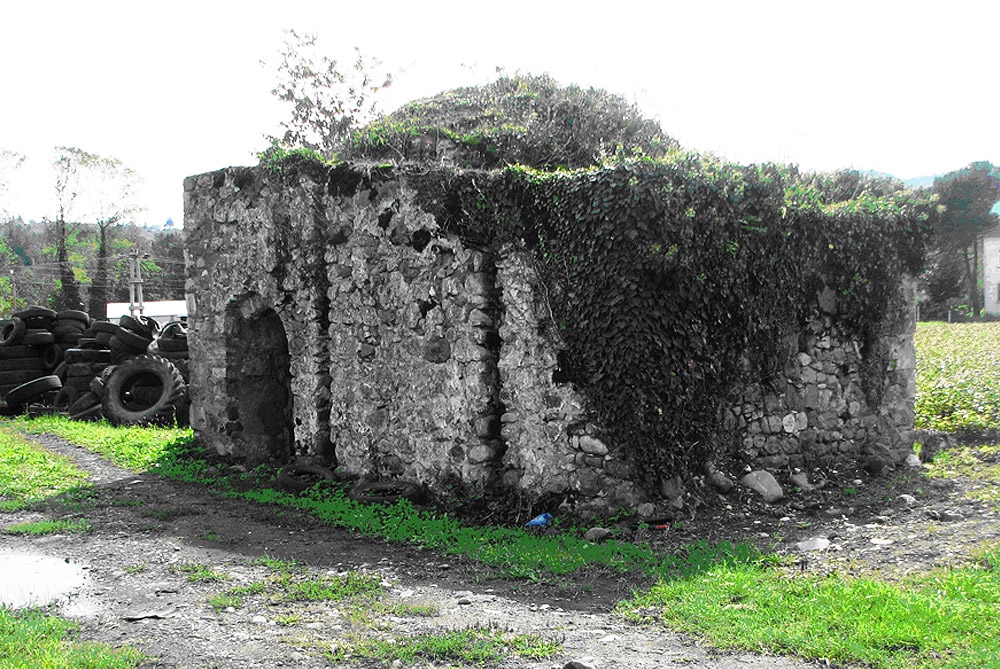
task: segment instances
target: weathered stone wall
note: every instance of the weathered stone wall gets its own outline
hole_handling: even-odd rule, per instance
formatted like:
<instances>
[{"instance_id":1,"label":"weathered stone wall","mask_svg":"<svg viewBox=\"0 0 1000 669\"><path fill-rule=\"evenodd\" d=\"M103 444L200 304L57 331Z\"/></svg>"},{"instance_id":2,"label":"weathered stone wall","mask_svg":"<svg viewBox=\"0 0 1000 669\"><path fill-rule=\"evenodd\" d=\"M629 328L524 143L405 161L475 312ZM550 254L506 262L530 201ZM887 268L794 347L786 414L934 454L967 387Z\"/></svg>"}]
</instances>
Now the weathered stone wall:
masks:
<instances>
[{"instance_id":1,"label":"weathered stone wall","mask_svg":"<svg viewBox=\"0 0 1000 669\"><path fill-rule=\"evenodd\" d=\"M648 495L631 481L634 467L610 450L582 395L559 375L560 340L529 252L511 247L490 253L463 245L417 204L418 192L406 176L367 178L362 170L342 166L332 174L272 175L261 169L235 168L189 178L185 183L185 224L188 240L192 423L202 440L226 455L253 461L310 457L360 475L419 480L439 487L455 479L476 487L495 481L526 496L561 495L583 509L637 507ZM750 388L726 416L740 440L736 455L751 464L782 470L859 457L885 445L901 458L912 430L913 365L912 318L901 318L894 332L881 343L888 366L874 404L862 387L859 344L844 337L836 319L836 298L826 291L818 296L815 318L789 344L789 362L780 383ZM682 484L672 478L653 494L676 502ZM287 383L287 399L276 387Z\"/></svg>"},{"instance_id":2,"label":"weathered stone wall","mask_svg":"<svg viewBox=\"0 0 1000 669\"><path fill-rule=\"evenodd\" d=\"M871 458L900 461L911 451L914 418L915 372L913 284L909 282L901 288L906 309L894 319L892 331L875 343L873 351L869 352L885 369L875 369L876 375L866 390L863 380L864 365L860 343L846 336L837 322L837 300L833 290L826 289L818 295L816 310L804 329L789 341L788 361L777 387L754 386L745 392L742 404L733 408L732 415L742 436L742 454L757 467L781 470L831 464L837 460Z\"/></svg>"}]
</instances>

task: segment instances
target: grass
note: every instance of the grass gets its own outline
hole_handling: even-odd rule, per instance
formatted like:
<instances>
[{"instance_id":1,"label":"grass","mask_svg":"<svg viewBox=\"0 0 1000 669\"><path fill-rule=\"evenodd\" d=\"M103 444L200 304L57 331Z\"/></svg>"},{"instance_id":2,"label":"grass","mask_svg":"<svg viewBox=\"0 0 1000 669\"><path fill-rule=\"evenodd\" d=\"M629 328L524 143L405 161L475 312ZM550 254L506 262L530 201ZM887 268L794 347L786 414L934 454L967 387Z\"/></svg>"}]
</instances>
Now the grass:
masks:
<instances>
[{"instance_id":1,"label":"grass","mask_svg":"<svg viewBox=\"0 0 1000 669\"><path fill-rule=\"evenodd\" d=\"M132 647L114 648L100 644L84 642L73 639L75 625L69 621L48 615L38 610L12 611L0 606L0 666L9 669L67 668L82 669L124 669L138 666L144 656Z\"/></svg>"},{"instance_id":2,"label":"grass","mask_svg":"<svg viewBox=\"0 0 1000 669\"><path fill-rule=\"evenodd\" d=\"M36 445L29 442L12 430L0 428L0 511L15 511L24 508L30 503L74 490L87 485L88 473L76 467L70 458L51 453Z\"/></svg>"},{"instance_id":3,"label":"grass","mask_svg":"<svg viewBox=\"0 0 1000 669\"><path fill-rule=\"evenodd\" d=\"M1000 383L995 382L1000 376L1000 322L951 324L937 322L917 323L915 338L917 355L916 404L916 427L947 431L1000 429Z\"/></svg>"},{"instance_id":4,"label":"grass","mask_svg":"<svg viewBox=\"0 0 1000 669\"><path fill-rule=\"evenodd\" d=\"M927 475L933 478L964 479L972 483L971 488L966 494L970 498L976 499L996 505L1000 505L1000 445L957 446L938 453L932 462L926 464Z\"/></svg>"},{"instance_id":5,"label":"grass","mask_svg":"<svg viewBox=\"0 0 1000 669\"><path fill-rule=\"evenodd\" d=\"M132 427L115 427L106 422L73 421L62 416L52 415L33 418L19 417L5 422L12 428L31 434L54 434L106 457L116 465L138 472L143 472L172 466L185 451L181 447L190 443L194 437L190 428Z\"/></svg>"},{"instance_id":6,"label":"grass","mask_svg":"<svg viewBox=\"0 0 1000 669\"><path fill-rule=\"evenodd\" d=\"M887 669L919 667L1000 667L1000 622L995 613L1000 604L1000 551L987 552L979 565L935 571L894 585L873 578L821 577L790 572L762 556L736 561L720 561L707 570L698 570L662 579L652 588L619 605L618 611L634 621L658 621L673 629L698 634L719 648L748 648Z\"/></svg>"},{"instance_id":7,"label":"grass","mask_svg":"<svg viewBox=\"0 0 1000 669\"><path fill-rule=\"evenodd\" d=\"M41 536L46 535L91 532L94 526L87 519L74 520L59 519L61 520L47 520L19 523L8 526L3 529L3 533L18 535Z\"/></svg>"},{"instance_id":8,"label":"grass","mask_svg":"<svg viewBox=\"0 0 1000 669\"><path fill-rule=\"evenodd\" d=\"M323 482L304 495L297 496L269 487L271 471L263 470L229 476L208 476L208 454L195 445L190 431L150 427L138 428L117 428L104 423L75 422L60 416L45 416L33 419L19 418L7 421L8 426L31 433L52 433L104 455L117 464L139 471L153 471L166 477L210 486L209 493L304 511L320 519L365 535L442 551L448 554L463 556L497 568L507 577L543 580L551 576L569 575L590 565L601 565L622 573L638 571L647 574L656 574L662 560L648 547L612 540L595 544L583 539L581 530L566 528L556 536L538 536L519 528L477 528L465 526L458 520L445 514L417 510L405 499L392 506L365 505L348 498L345 486ZM160 512L151 508L145 512L155 517Z\"/></svg>"},{"instance_id":9,"label":"grass","mask_svg":"<svg viewBox=\"0 0 1000 669\"><path fill-rule=\"evenodd\" d=\"M505 659L514 656L532 659L541 659L553 656L560 650L560 644L534 634L519 634L493 627L478 626L432 634L398 635L387 638L357 637L343 641L331 648L328 657L332 662L353 661L375 661L387 666L397 660L407 665L411 665L419 660L426 663L455 662L480 666L497 666Z\"/></svg>"},{"instance_id":10,"label":"grass","mask_svg":"<svg viewBox=\"0 0 1000 669\"><path fill-rule=\"evenodd\" d=\"M225 580L229 578L227 574L213 570L210 566L199 563L188 563L173 566L170 568L174 571L185 574L188 580L192 582L217 582Z\"/></svg>"},{"instance_id":11,"label":"grass","mask_svg":"<svg viewBox=\"0 0 1000 669\"><path fill-rule=\"evenodd\" d=\"M160 442L147 427L146 447L159 453L143 465L169 477L211 485L211 493L275 506L275 513L295 509L362 534L430 548L497 566L507 576L526 578L570 573L592 565L603 565L619 572L636 572L653 576L657 585L619 604L618 612L633 620L654 620L678 630L699 634L718 647L753 649L880 668L1000 666L1000 628L995 614L1000 605L1000 549L985 549L978 564L935 571L890 584L874 578L823 577L794 571L779 559L746 544L694 544L674 555L658 555L650 547L614 541L590 545L572 528L563 528L559 536L538 536L517 528L472 528L447 515L417 510L405 501L393 505L365 506L348 499L344 487L323 482L299 497L271 488L266 470L219 478L207 476L208 456L174 433L164 433ZM390 663L394 660L486 664L518 652L544 652L553 642L503 631L474 628L431 635L351 639L331 649L330 657ZM260 595L270 602L337 601L380 595L378 577L358 575L355 581L306 576L301 565L265 556L254 562L274 572L268 579L228 590L208 601L217 610L242 606L245 597ZM992 461L1000 456L998 445L943 452L928 471L930 476L965 476L992 485L1000 476ZM114 450L122 439L105 436L100 448ZM374 602L371 609L392 615L393 605Z\"/></svg>"}]
</instances>

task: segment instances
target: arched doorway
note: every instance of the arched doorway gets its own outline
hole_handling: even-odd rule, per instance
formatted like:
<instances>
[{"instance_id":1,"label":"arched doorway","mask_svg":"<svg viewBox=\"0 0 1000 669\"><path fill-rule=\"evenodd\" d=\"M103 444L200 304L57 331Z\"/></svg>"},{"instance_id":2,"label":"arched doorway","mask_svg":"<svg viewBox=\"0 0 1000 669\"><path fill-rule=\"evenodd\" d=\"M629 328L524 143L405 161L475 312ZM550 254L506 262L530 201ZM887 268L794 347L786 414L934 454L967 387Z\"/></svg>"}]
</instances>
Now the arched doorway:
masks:
<instances>
[{"instance_id":1,"label":"arched doorway","mask_svg":"<svg viewBox=\"0 0 1000 669\"><path fill-rule=\"evenodd\" d=\"M225 335L227 372L226 380L229 402L227 406L228 430L235 446L233 455L250 463L287 461L293 452L293 398L290 388L290 359L286 333L280 318L257 294L248 294L231 303L227 309Z\"/></svg>"}]
</instances>

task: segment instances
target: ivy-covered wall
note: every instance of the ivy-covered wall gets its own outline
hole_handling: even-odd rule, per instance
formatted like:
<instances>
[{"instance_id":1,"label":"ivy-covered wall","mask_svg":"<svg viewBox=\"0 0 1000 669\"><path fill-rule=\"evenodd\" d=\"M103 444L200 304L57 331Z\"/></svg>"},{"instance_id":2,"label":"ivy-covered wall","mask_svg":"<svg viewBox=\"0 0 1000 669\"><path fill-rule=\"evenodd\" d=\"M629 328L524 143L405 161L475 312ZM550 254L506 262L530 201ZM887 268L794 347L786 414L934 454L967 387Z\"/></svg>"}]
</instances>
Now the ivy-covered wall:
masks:
<instances>
[{"instance_id":1,"label":"ivy-covered wall","mask_svg":"<svg viewBox=\"0 0 1000 669\"><path fill-rule=\"evenodd\" d=\"M478 486L499 482L526 495L567 494L583 505L633 506L651 496L671 496L675 475L702 471L706 462L807 467L844 458L903 457L912 427L912 327L904 288L906 275L919 269L933 204L891 183L849 174L815 177L777 166L736 167L680 153L668 160L628 162L586 170L543 172L517 168L488 171L418 168L329 167L295 156L252 169L237 168L189 179L185 184L192 324L192 422L207 442L240 456L241 425L225 385L225 305L252 292L279 315L289 342L295 442L288 451L333 461L353 472L384 477L414 477L439 486L456 479Z\"/></svg>"}]
</instances>

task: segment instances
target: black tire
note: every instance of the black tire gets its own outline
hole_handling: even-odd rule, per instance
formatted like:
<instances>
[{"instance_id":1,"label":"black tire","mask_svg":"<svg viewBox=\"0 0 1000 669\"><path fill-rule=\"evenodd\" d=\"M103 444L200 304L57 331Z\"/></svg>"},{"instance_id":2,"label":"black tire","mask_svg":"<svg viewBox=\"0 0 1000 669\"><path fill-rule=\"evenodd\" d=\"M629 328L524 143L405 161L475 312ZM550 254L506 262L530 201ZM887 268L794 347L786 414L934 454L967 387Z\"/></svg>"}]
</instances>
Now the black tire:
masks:
<instances>
[{"instance_id":1,"label":"black tire","mask_svg":"<svg viewBox=\"0 0 1000 669\"><path fill-rule=\"evenodd\" d=\"M160 348L158 355L160 355L166 359L170 360L176 364L176 361L187 360L189 359L189 351L185 349L181 351L166 351Z\"/></svg>"},{"instance_id":2,"label":"black tire","mask_svg":"<svg viewBox=\"0 0 1000 669\"><path fill-rule=\"evenodd\" d=\"M151 336L148 337L123 328L115 337L122 348L126 348L134 351L138 353L145 353L153 340Z\"/></svg>"},{"instance_id":3,"label":"black tire","mask_svg":"<svg viewBox=\"0 0 1000 669\"><path fill-rule=\"evenodd\" d=\"M64 353L64 360L69 364L86 362L89 363L109 363L111 359L111 351L106 349L83 349L76 348L72 349L67 349Z\"/></svg>"},{"instance_id":4,"label":"black tire","mask_svg":"<svg viewBox=\"0 0 1000 669\"><path fill-rule=\"evenodd\" d=\"M95 374L93 366L101 363L81 362L77 362L68 364L67 375L69 378L82 377L91 378Z\"/></svg>"},{"instance_id":5,"label":"black tire","mask_svg":"<svg viewBox=\"0 0 1000 669\"><path fill-rule=\"evenodd\" d=\"M96 333L94 339L105 347L109 348L111 340L115 335L103 332L98 332L100 333Z\"/></svg>"},{"instance_id":6,"label":"black tire","mask_svg":"<svg viewBox=\"0 0 1000 669\"><path fill-rule=\"evenodd\" d=\"M178 369L164 358L147 354L131 358L120 365L110 376L105 386L105 393L103 401L104 415L113 425L127 425L171 424L183 418L180 411L186 406L186 385ZM154 401L141 401L132 397L134 391L140 396L139 388L158 387L159 391Z\"/></svg>"},{"instance_id":7,"label":"black tire","mask_svg":"<svg viewBox=\"0 0 1000 669\"><path fill-rule=\"evenodd\" d=\"M108 380L117 367L116 365L107 365L101 373L100 378L106 386Z\"/></svg>"},{"instance_id":8,"label":"black tire","mask_svg":"<svg viewBox=\"0 0 1000 669\"><path fill-rule=\"evenodd\" d=\"M188 345L186 337L180 338L162 338L162 337L157 340L157 346L160 351L165 353L188 352Z\"/></svg>"},{"instance_id":9,"label":"black tire","mask_svg":"<svg viewBox=\"0 0 1000 669\"><path fill-rule=\"evenodd\" d=\"M71 417L75 414L85 411L96 405L100 405L102 400L93 393L88 391L79 395L78 399L71 404L68 409L68 412Z\"/></svg>"},{"instance_id":10,"label":"black tire","mask_svg":"<svg viewBox=\"0 0 1000 669\"><path fill-rule=\"evenodd\" d=\"M291 465L280 470L276 478L277 483L281 489L294 494L299 494L312 487L321 480L337 480L333 472L329 469L324 467L303 464L301 465Z\"/></svg>"},{"instance_id":11,"label":"black tire","mask_svg":"<svg viewBox=\"0 0 1000 669\"><path fill-rule=\"evenodd\" d=\"M61 325L57 323L51 330L53 334L58 340L67 337L80 337L84 329L79 321L70 321L70 323L74 323L76 325ZM76 327L78 325L81 327Z\"/></svg>"},{"instance_id":12,"label":"black tire","mask_svg":"<svg viewBox=\"0 0 1000 669\"><path fill-rule=\"evenodd\" d=\"M88 391L81 393L69 407L66 411L71 416L76 413L80 413L81 411L85 411L96 404L101 404L101 398L88 390Z\"/></svg>"},{"instance_id":13,"label":"black tire","mask_svg":"<svg viewBox=\"0 0 1000 669\"><path fill-rule=\"evenodd\" d=\"M422 486L413 482L394 481L368 482L362 481L351 487L347 494L349 498L365 504L391 504L405 498L416 504L425 502L428 495L427 490Z\"/></svg>"},{"instance_id":14,"label":"black tire","mask_svg":"<svg viewBox=\"0 0 1000 669\"><path fill-rule=\"evenodd\" d=\"M159 330L159 324L155 319L149 318L140 314L135 316L123 315L119 321L119 325L124 329L144 337L152 339Z\"/></svg>"},{"instance_id":15,"label":"black tire","mask_svg":"<svg viewBox=\"0 0 1000 669\"><path fill-rule=\"evenodd\" d=\"M62 385L60 379L54 376L44 376L22 384L10 391L7 395L6 400L9 406L21 406L31 399L48 392L61 390Z\"/></svg>"},{"instance_id":16,"label":"black tire","mask_svg":"<svg viewBox=\"0 0 1000 669\"><path fill-rule=\"evenodd\" d=\"M57 376L64 381L67 377L68 365L64 359L55 369L52 373Z\"/></svg>"},{"instance_id":17,"label":"black tire","mask_svg":"<svg viewBox=\"0 0 1000 669\"><path fill-rule=\"evenodd\" d=\"M93 321L88 329L93 333L88 336L92 336L98 333L102 332L114 335L120 331L120 327L116 324L106 321Z\"/></svg>"},{"instance_id":18,"label":"black tire","mask_svg":"<svg viewBox=\"0 0 1000 669\"><path fill-rule=\"evenodd\" d=\"M53 401L53 405L58 409L68 411L68 409L81 395L80 391L73 387L64 385L57 393Z\"/></svg>"},{"instance_id":19,"label":"black tire","mask_svg":"<svg viewBox=\"0 0 1000 669\"><path fill-rule=\"evenodd\" d=\"M65 310L57 313L56 315L56 319L62 321L74 321L82 323L84 327L89 326L91 319L88 313L80 310Z\"/></svg>"},{"instance_id":20,"label":"black tire","mask_svg":"<svg viewBox=\"0 0 1000 669\"><path fill-rule=\"evenodd\" d=\"M55 321L57 317L57 311L40 306L32 306L14 313L14 317L20 318L24 320L35 319Z\"/></svg>"},{"instance_id":21,"label":"black tire","mask_svg":"<svg viewBox=\"0 0 1000 669\"><path fill-rule=\"evenodd\" d=\"M160 335L160 339L165 339L186 338L188 329L187 323L183 321L170 321L161 328Z\"/></svg>"},{"instance_id":22,"label":"black tire","mask_svg":"<svg viewBox=\"0 0 1000 669\"><path fill-rule=\"evenodd\" d=\"M23 345L15 345L13 346L0 347L0 360L7 359L36 358L40 357L39 352L36 348Z\"/></svg>"},{"instance_id":23,"label":"black tire","mask_svg":"<svg viewBox=\"0 0 1000 669\"><path fill-rule=\"evenodd\" d=\"M31 358L0 359L0 372L19 371L25 371L40 372L44 370L43 362L41 358L35 357Z\"/></svg>"},{"instance_id":24,"label":"black tire","mask_svg":"<svg viewBox=\"0 0 1000 669\"><path fill-rule=\"evenodd\" d=\"M15 317L10 319L0 322L0 346L7 347L15 346L20 344L27 328L23 320L19 318Z\"/></svg>"},{"instance_id":25,"label":"black tire","mask_svg":"<svg viewBox=\"0 0 1000 669\"><path fill-rule=\"evenodd\" d=\"M105 388L105 384L101 377L97 376L90 381L89 386L90 391L102 399L104 394Z\"/></svg>"},{"instance_id":26,"label":"black tire","mask_svg":"<svg viewBox=\"0 0 1000 669\"><path fill-rule=\"evenodd\" d=\"M41 359L46 370L53 370L63 359L63 348L56 344L50 344L43 349Z\"/></svg>"},{"instance_id":27,"label":"black tire","mask_svg":"<svg viewBox=\"0 0 1000 669\"><path fill-rule=\"evenodd\" d=\"M102 404L98 403L89 408L76 413L70 413L70 417L72 420L85 421L100 421L103 417Z\"/></svg>"},{"instance_id":28,"label":"black tire","mask_svg":"<svg viewBox=\"0 0 1000 669\"><path fill-rule=\"evenodd\" d=\"M78 347L80 339L83 338L78 334L74 335L64 335L60 337L57 337L57 342L65 348Z\"/></svg>"},{"instance_id":29,"label":"black tire","mask_svg":"<svg viewBox=\"0 0 1000 669\"><path fill-rule=\"evenodd\" d=\"M70 377L68 376L63 383L66 386L72 387L82 393L89 391L89 387L90 377L85 376L79 377Z\"/></svg>"},{"instance_id":30,"label":"black tire","mask_svg":"<svg viewBox=\"0 0 1000 669\"><path fill-rule=\"evenodd\" d=\"M46 346L55 342L55 337L49 330L33 329L27 329L21 341L23 344L33 346Z\"/></svg>"},{"instance_id":31,"label":"black tire","mask_svg":"<svg viewBox=\"0 0 1000 669\"><path fill-rule=\"evenodd\" d=\"M108 346L100 343L95 338L81 337L77 342L77 347L82 349L101 350L108 350Z\"/></svg>"},{"instance_id":32,"label":"black tire","mask_svg":"<svg viewBox=\"0 0 1000 669\"><path fill-rule=\"evenodd\" d=\"M43 372L27 370L0 371L0 384L5 385L15 384L20 385L38 378L45 375Z\"/></svg>"}]
</instances>

